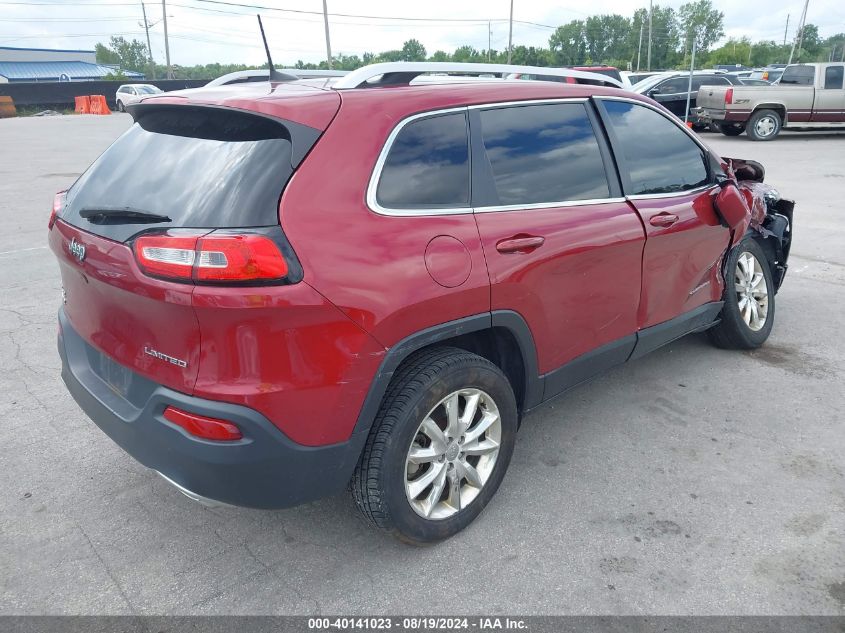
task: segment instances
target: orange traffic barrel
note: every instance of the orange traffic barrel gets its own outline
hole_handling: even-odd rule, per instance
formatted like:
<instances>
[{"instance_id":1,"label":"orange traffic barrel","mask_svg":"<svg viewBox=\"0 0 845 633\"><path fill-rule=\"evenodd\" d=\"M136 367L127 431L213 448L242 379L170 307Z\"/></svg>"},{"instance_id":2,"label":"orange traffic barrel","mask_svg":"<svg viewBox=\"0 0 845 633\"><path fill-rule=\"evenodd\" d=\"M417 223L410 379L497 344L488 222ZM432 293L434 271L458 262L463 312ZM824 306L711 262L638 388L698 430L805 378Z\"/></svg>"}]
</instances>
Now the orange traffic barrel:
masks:
<instances>
[{"instance_id":1,"label":"orange traffic barrel","mask_svg":"<svg viewBox=\"0 0 845 633\"><path fill-rule=\"evenodd\" d=\"M91 102L89 96L75 96L75 113L80 114L85 114L90 113Z\"/></svg>"},{"instance_id":2,"label":"orange traffic barrel","mask_svg":"<svg viewBox=\"0 0 845 633\"><path fill-rule=\"evenodd\" d=\"M17 116L16 109L12 97L8 96L0 96L0 118L8 118Z\"/></svg>"},{"instance_id":3,"label":"orange traffic barrel","mask_svg":"<svg viewBox=\"0 0 845 633\"><path fill-rule=\"evenodd\" d=\"M90 95L90 112L93 114L98 114L103 115L112 114L103 95Z\"/></svg>"}]
</instances>

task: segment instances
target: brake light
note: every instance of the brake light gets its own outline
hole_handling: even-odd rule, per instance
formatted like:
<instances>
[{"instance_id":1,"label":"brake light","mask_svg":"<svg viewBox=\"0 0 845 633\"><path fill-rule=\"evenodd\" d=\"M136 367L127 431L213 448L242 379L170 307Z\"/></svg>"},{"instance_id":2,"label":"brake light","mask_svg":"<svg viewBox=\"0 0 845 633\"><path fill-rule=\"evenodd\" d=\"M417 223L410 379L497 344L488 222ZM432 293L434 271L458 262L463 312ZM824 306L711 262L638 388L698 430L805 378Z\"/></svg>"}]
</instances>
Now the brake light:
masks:
<instances>
[{"instance_id":1,"label":"brake light","mask_svg":"<svg viewBox=\"0 0 845 633\"><path fill-rule=\"evenodd\" d=\"M239 428L232 422L186 412L168 405L163 415L166 420L182 428L192 435L204 439L215 441L234 441L242 439L242 434Z\"/></svg>"},{"instance_id":2,"label":"brake light","mask_svg":"<svg viewBox=\"0 0 845 633\"><path fill-rule=\"evenodd\" d=\"M66 199L67 191L63 190L55 194L51 213L48 224L48 229L52 229L63 208Z\"/></svg>"},{"instance_id":3,"label":"brake light","mask_svg":"<svg viewBox=\"0 0 845 633\"><path fill-rule=\"evenodd\" d=\"M725 105L729 105L732 104L733 100L733 88L731 87L726 90L725 95Z\"/></svg>"},{"instance_id":4,"label":"brake light","mask_svg":"<svg viewBox=\"0 0 845 633\"><path fill-rule=\"evenodd\" d=\"M284 278L288 272L287 264L279 250L272 240L262 235L244 234L216 236L212 234L200 239L197 246L197 255L196 278L203 281L241 281L279 279Z\"/></svg>"},{"instance_id":5,"label":"brake light","mask_svg":"<svg viewBox=\"0 0 845 633\"><path fill-rule=\"evenodd\" d=\"M216 282L229 283L282 281L288 274L289 270L287 262L274 241L267 236L255 233L239 233L219 232L187 234L174 232L141 235L135 240L134 247L137 262L144 272L153 276L182 281Z\"/></svg>"}]
</instances>

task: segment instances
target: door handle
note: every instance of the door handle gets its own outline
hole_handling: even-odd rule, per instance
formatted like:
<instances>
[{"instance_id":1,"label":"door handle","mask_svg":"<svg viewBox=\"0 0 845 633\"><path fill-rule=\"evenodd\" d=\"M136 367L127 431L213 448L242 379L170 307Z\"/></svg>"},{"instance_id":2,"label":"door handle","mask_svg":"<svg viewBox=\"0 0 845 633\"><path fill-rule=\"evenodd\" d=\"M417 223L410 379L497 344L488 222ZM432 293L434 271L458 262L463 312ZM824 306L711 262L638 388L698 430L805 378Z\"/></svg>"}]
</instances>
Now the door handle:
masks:
<instances>
[{"instance_id":1,"label":"door handle","mask_svg":"<svg viewBox=\"0 0 845 633\"><path fill-rule=\"evenodd\" d=\"M529 253L543 245L545 238L540 236L528 236L520 235L497 242L496 249L501 253Z\"/></svg>"},{"instance_id":2,"label":"door handle","mask_svg":"<svg viewBox=\"0 0 845 633\"><path fill-rule=\"evenodd\" d=\"M667 227L671 226L678 221L679 217L677 215L668 213L661 213L651 217L649 220L649 224L656 227Z\"/></svg>"}]
</instances>

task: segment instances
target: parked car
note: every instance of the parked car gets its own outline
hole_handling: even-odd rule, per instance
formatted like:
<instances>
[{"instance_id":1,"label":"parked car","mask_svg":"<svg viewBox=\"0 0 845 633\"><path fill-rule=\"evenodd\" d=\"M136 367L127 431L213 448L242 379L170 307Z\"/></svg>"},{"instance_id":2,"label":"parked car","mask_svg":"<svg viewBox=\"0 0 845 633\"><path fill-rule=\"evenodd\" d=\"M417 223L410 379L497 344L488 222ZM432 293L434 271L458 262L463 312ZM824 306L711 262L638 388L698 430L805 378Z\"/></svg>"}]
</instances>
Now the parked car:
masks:
<instances>
[{"instance_id":1,"label":"parked car","mask_svg":"<svg viewBox=\"0 0 845 633\"><path fill-rule=\"evenodd\" d=\"M695 71L692 77L691 91L689 90L690 84L690 72L677 72L665 73L639 83L632 88L633 92L652 98L680 118L684 118L687 113L687 96L689 92L689 111L696 107L696 101L699 90L702 86L719 85L727 86L741 83L740 79L723 72L703 71Z\"/></svg>"},{"instance_id":2,"label":"parked car","mask_svg":"<svg viewBox=\"0 0 845 633\"><path fill-rule=\"evenodd\" d=\"M740 77L739 82L740 85L753 86L762 86L771 85L767 81L760 79L756 79Z\"/></svg>"},{"instance_id":3,"label":"parked car","mask_svg":"<svg viewBox=\"0 0 845 633\"><path fill-rule=\"evenodd\" d=\"M627 78L628 83L633 87L642 80L661 74L663 74L667 71L633 71L635 72L627 71L621 71L621 75L623 78Z\"/></svg>"},{"instance_id":4,"label":"parked car","mask_svg":"<svg viewBox=\"0 0 845 633\"><path fill-rule=\"evenodd\" d=\"M771 84L776 83L783 73L783 67L767 67L760 69L756 69L748 76L752 79L761 79Z\"/></svg>"},{"instance_id":5,"label":"parked car","mask_svg":"<svg viewBox=\"0 0 845 633\"><path fill-rule=\"evenodd\" d=\"M750 139L757 141L773 140L785 126L794 129L825 129L845 125L845 87L843 83L845 64L839 63L800 64L786 66L777 85L759 86L709 87L700 93L696 117L703 123L713 123L727 136L737 136L746 131Z\"/></svg>"},{"instance_id":6,"label":"parked car","mask_svg":"<svg viewBox=\"0 0 845 633\"><path fill-rule=\"evenodd\" d=\"M117 109L122 112L125 111L126 106L138 102L145 97L163 93L161 89L151 84L124 84L119 87L115 94L115 101Z\"/></svg>"},{"instance_id":7,"label":"parked car","mask_svg":"<svg viewBox=\"0 0 845 633\"><path fill-rule=\"evenodd\" d=\"M765 184L759 163L718 157L666 110L641 95L594 85L510 81L409 85L419 74L474 65L393 63L358 68L327 89L293 83L179 91L179 100L151 98L128 108L135 121L54 204L48 232L63 283L58 345L65 384L79 405L120 447L194 499L262 508L288 507L350 488L360 510L374 525L416 544L446 539L472 522L494 496L510 462L520 421L531 409L606 369L637 358L690 332L706 331L719 347L747 349L763 345L775 322L775 295L786 273L794 205Z\"/></svg>"}]
</instances>

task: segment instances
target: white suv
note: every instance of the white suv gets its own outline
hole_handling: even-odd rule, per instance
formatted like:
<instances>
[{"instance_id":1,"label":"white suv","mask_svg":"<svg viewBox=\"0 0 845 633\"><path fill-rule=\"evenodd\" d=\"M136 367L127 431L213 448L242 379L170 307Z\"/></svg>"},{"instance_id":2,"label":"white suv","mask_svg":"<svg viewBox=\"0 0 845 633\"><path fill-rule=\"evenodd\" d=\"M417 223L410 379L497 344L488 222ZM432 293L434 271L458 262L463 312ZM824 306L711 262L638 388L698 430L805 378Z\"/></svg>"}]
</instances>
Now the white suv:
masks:
<instances>
[{"instance_id":1,"label":"white suv","mask_svg":"<svg viewBox=\"0 0 845 633\"><path fill-rule=\"evenodd\" d=\"M149 84L126 84L120 86L116 92L115 97L116 106L119 111L125 111L125 106L138 102L143 98L150 95L159 94L164 92L156 86Z\"/></svg>"}]
</instances>

